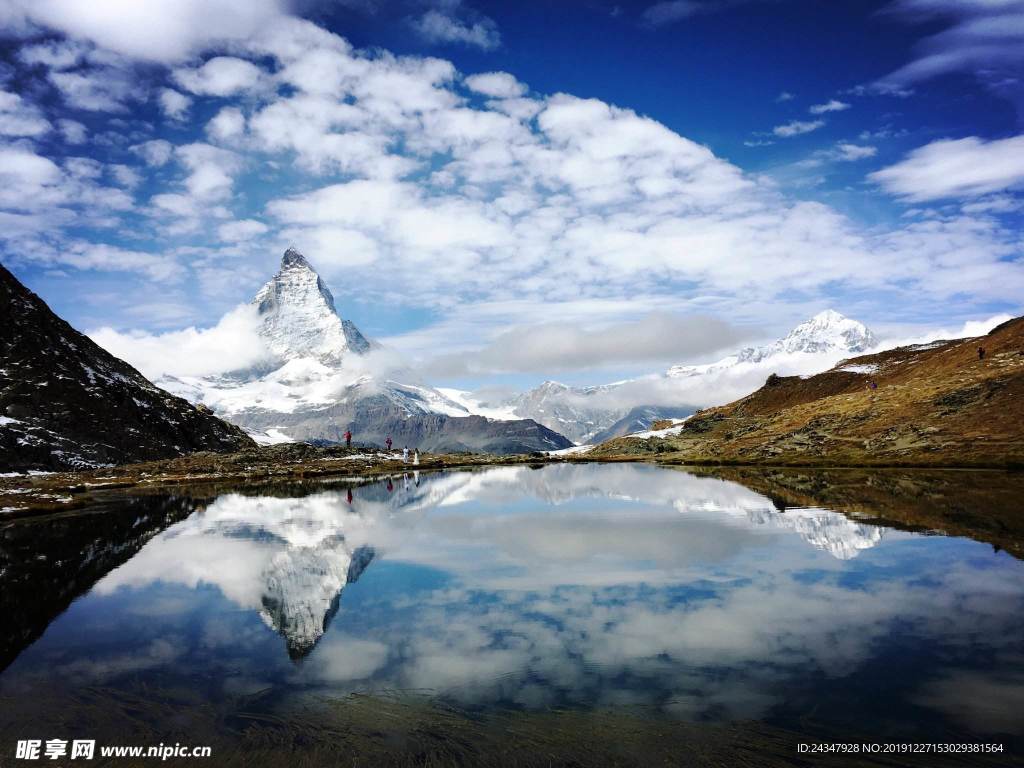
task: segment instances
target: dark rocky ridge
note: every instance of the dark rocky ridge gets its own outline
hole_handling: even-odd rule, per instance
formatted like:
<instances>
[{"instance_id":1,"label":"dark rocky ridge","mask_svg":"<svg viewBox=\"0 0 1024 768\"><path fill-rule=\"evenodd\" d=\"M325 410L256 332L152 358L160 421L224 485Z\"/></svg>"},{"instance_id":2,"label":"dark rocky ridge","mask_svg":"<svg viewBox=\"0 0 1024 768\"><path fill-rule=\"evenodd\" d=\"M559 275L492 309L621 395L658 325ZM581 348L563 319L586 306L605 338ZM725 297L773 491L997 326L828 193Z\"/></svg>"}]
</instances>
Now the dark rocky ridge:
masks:
<instances>
[{"instance_id":1,"label":"dark rocky ridge","mask_svg":"<svg viewBox=\"0 0 1024 768\"><path fill-rule=\"evenodd\" d=\"M81 468L176 457L200 450L226 452L255 446L243 431L153 385L134 368L106 351L54 314L45 303L0 264L0 471L52 470Z\"/></svg>"},{"instance_id":2,"label":"dark rocky ridge","mask_svg":"<svg viewBox=\"0 0 1024 768\"><path fill-rule=\"evenodd\" d=\"M594 436L591 441L595 444L633 433L649 430L656 421L663 420L679 419L690 416L696 408L688 406L673 407L669 406L639 406L632 409L624 416L609 427Z\"/></svg>"},{"instance_id":3,"label":"dark rocky ridge","mask_svg":"<svg viewBox=\"0 0 1024 768\"><path fill-rule=\"evenodd\" d=\"M321 444L343 444L345 429L351 429L356 443L382 446L389 435L395 448L403 447L436 453L472 452L505 455L565 449L574 445L568 438L530 419L508 421L489 419L478 415L452 416L435 413L411 413L383 395L374 395L304 413L282 415L274 412L248 411L232 416L233 420L251 429L264 430L287 424L290 434L299 439Z\"/></svg>"}]
</instances>

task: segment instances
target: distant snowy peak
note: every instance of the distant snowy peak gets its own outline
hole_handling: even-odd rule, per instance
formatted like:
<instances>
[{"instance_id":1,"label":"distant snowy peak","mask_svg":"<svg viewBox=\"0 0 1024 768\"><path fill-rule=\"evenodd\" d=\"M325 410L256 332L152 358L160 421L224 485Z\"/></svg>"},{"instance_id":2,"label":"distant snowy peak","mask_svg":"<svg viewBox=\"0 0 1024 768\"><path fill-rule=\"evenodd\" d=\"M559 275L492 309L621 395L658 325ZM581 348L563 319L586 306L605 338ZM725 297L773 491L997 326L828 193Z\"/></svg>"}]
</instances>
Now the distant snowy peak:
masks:
<instances>
[{"instance_id":1,"label":"distant snowy peak","mask_svg":"<svg viewBox=\"0 0 1024 768\"><path fill-rule=\"evenodd\" d=\"M284 254L277 274L261 288L252 301L258 310L260 320L259 333L275 356L284 360L312 357L327 365L338 365L347 352L362 355L369 351L372 346L354 324L341 318L336 309L333 296L323 281L302 254L290 247Z\"/></svg>"},{"instance_id":2,"label":"distant snowy peak","mask_svg":"<svg viewBox=\"0 0 1024 768\"><path fill-rule=\"evenodd\" d=\"M877 342L871 331L865 325L830 309L819 313L809 320L797 326L783 338L765 346L744 348L737 353L712 364L695 366L681 365L674 366L668 370L667 375L672 378L696 375L711 372L743 363L758 363L783 355L805 354L812 355L832 355L837 360L855 353L861 353L874 346Z\"/></svg>"},{"instance_id":3,"label":"distant snowy peak","mask_svg":"<svg viewBox=\"0 0 1024 768\"><path fill-rule=\"evenodd\" d=\"M785 338L766 348L790 353L795 352L815 353L832 351L853 352L861 352L875 345L876 341L871 331L864 325L833 310L826 310L794 328Z\"/></svg>"}]
</instances>

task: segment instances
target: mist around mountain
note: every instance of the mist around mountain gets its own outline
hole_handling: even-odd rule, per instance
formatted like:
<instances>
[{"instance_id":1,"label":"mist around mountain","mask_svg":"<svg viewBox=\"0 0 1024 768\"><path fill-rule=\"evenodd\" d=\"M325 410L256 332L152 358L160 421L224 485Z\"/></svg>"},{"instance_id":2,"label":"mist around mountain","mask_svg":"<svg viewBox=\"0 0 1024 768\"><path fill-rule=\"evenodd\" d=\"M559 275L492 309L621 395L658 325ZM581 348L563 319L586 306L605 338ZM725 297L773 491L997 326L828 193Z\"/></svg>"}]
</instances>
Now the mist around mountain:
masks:
<instances>
[{"instance_id":1,"label":"mist around mountain","mask_svg":"<svg viewBox=\"0 0 1024 768\"><path fill-rule=\"evenodd\" d=\"M833 310L826 310L796 327L784 337L769 344L744 348L715 362L701 365L674 365L663 373L596 386L574 387L550 380L524 393L496 403L480 403L469 393L458 393L466 407L509 413L524 418L531 418L565 435L579 444L594 443L648 429L655 420L688 416L698 408L722 403L755 390L770 375L806 375L826 370L844 358L867 350L879 344L877 338L866 326Z\"/></svg>"},{"instance_id":2,"label":"mist around mountain","mask_svg":"<svg viewBox=\"0 0 1024 768\"><path fill-rule=\"evenodd\" d=\"M0 265L0 471L80 469L174 457L198 451L229 452L252 446L252 442L241 430L218 419L209 412L157 387L130 365L109 353L58 317L5 268Z\"/></svg>"},{"instance_id":3,"label":"mist around mountain","mask_svg":"<svg viewBox=\"0 0 1024 768\"><path fill-rule=\"evenodd\" d=\"M299 441L341 443L349 430L357 443L381 446L389 436L395 445L437 452L476 451L501 454L556 450L572 445L559 433L528 419L497 420L471 413L465 406L423 381L417 373L360 332L354 323L340 315L331 292L307 259L292 247L285 252L278 272L264 285L238 317L250 324L249 335L258 351L245 366L218 374L178 375L167 373L156 380L161 386L193 402L203 404L222 417L246 429L262 442Z\"/></svg>"},{"instance_id":4,"label":"mist around mountain","mask_svg":"<svg viewBox=\"0 0 1024 768\"><path fill-rule=\"evenodd\" d=\"M733 402L705 410L671 429L610 440L592 450L595 457L637 456L651 452L674 462L704 463L708 462L845 466L937 466L1018 468L1024 464L1024 445L1020 438L1020 426L1024 421L1024 317L1006 321L982 336L909 345L846 359L827 371L807 376L772 376L756 391Z\"/></svg>"}]
</instances>

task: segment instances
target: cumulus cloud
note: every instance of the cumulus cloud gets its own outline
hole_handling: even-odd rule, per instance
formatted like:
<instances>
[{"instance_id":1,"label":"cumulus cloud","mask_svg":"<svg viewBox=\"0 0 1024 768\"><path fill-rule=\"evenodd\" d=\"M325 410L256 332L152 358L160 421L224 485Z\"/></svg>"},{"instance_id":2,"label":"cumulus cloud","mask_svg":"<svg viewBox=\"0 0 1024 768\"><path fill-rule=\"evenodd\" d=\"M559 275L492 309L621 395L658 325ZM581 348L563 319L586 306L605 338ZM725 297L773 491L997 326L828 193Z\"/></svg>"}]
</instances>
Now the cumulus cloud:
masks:
<instances>
[{"instance_id":1,"label":"cumulus cloud","mask_svg":"<svg viewBox=\"0 0 1024 768\"><path fill-rule=\"evenodd\" d=\"M687 317L665 313L654 313L635 321L589 330L561 323L524 326L501 334L485 348L473 353L454 355L432 361L430 368L435 375L450 376L473 374L559 372L600 368L604 366L685 359L724 348L739 339L739 333L727 323L708 317Z\"/></svg>"},{"instance_id":2,"label":"cumulus cloud","mask_svg":"<svg viewBox=\"0 0 1024 768\"><path fill-rule=\"evenodd\" d=\"M185 273L180 264L172 257L108 245L80 241L64 245L59 256L58 263L65 264L81 269L112 271L129 271L140 272L157 281L166 281L180 278Z\"/></svg>"},{"instance_id":3,"label":"cumulus cloud","mask_svg":"<svg viewBox=\"0 0 1024 768\"><path fill-rule=\"evenodd\" d=\"M84 110L95 112L125 112L127 108L127 101L141 99L141 92L137 84L129 73L114 67L101 67L103 68L77 71L51 71L48 78L62 95L69 105Z\"/></svg>"},{"instance_id":4,"label":"cumulus cloud","mask_svg":"<svg viewBox=\"0 0 1024 768\"><path fill-rule=\"evenodd\" d=\"M20 95L0 89L0 136L17 137L36 137L46 133L51 130L52 126L35 105L25 102Z\"/></svg>"},{"instance_id":5,"label":"cumulus cloud","mask_svg":"<svg viewBox=\"0 0 1024 768\"><path fill-rule=\"evenodd\" d=\"M245 131L245 116L237 107L224 107L207 123L206 132L212 139L224 142L228 142L241 136Z\"/></svg>"},{"instance_id":6,"label":"cumulus cloud","mask_svg":"<svg viewBox=\"0 0 1024 768\"><path fill-rule=\"evenodd\" d=\"M900 162L869 174L869 178L881 186L888 192L910 201L924 201L955 197L972 197L999 191L1019 188L1024 181L1024 135L988 141L975 136L957 140L943 139L913 150Z\"/></svg>"},{"instance_id":7,"label":"cumulus cloud","mask_svg":"<svg viewBox=\"0 0 1024 768\"><path fill-rule=\"evenodd\" d=\"M882 339L877 346L874 351L881 351L909 345L927 344L935 341L977 337L983 336L999 325L1012 319L1013 315L1002 313L986 318L969 320L964 322L961 326L953 328L934 328L924 333L919 333L908 335L893 335Z\"/></svg>"},{"instance_id":8,"label":"cumulus cloud","mask_svg":"<svg viewBox=\"0 0 1024 768\"><path fill-rule=\"evenodd\" d=\"M269 354L257 332L258 320L256 309L250 305L241 305L227 313L215 326L205 329L190 328L159 334L152 334L140 331L121 332L109 327L102 327L91 331L87 334L98 344L119 358L129 361L151 380L167 375L182 376L202 376L247 368L267 359Z\"/></svg>"},{"instance_id":9,"label":"cumulus cloud","mask_svg":"<svg viewBox=\"0 0 1024 768\"><path fill-rule=\"evenodd\" d=\"M492 19L472 12L468 21L458 17L460 13L465 13L467 9L457 0L447 0L439 8L431 9L410 22L414 30L425 40L432 43L456 43L487 50L496 49L501 43L500 32Z\"/></svg>"},{"instance_id":10,"label":"cumulus cloud","mask_svg":"<svg viewBox=\"0 0 1024 768\"><path fill-rule=\"evenodd\" d=\"M17 21L56 30L74 38L89 40L99 46L137 59L166 62L179 61L216 43L245 39L272 22L287 10L284 0L151 0L145 3L125 3L118 0L96 0L86 3L75 0L7 0L7 12L12 23Z\"/></svg>"},{"instance_id":11,"label":"cumulus cloud","mask_svg":"<svg viewBox=\"0 0 1024 768\"><path fill-rule=\"evenodd\" d=\"M178 121L184 120L192 103L190 98L179 92L168 88L164 88L159 92L158 102L162 111L168 118Z\"/></svg>"},{"instance_id":12,"label":"cumulus cloud","mask_svg":"<svg viewBox=\"0 0 1024 768\"><path fill-rule=\"evenodd\" d=\"M483 95L495 98L513 98L522 96L527 92L527 87L512 75L504 72L489 72L467 76L464 83L470 90Z\"/></svg>"},{"instance_id":13,"label":"cumulus cloud","mask_svg":"<svg viewBox=\"0 0 1024 768\"><path fill-rule=\"evenodd\" d=\"M190 194L198 200L209 201L222 199L230 194L233 183L233 176L241 167L241 159L235 154L227 150L202 143L193 143L176 148L176 155L188 170L189 174L184 183Z\"/></svg>"},{"instance_id":14,"label":"cumulus cloud","mask_svg":"<svg viewBox=\"0 0 1024 768\"><path fill-rule=\"evenodd\" d=\"M236 242L249 240L264 234L268 231L268 227L262 222L249 219L244 220L234 221L223 224L218 227L218 234L221 240L232 242Z\"/></svg>"},{"instance_id":15,"label":"cumulus cloud","mask_svg":"<svg viewBox=\"0 0 1024 768\"><path fill-rule=\"evenodd\" d=\"M808 111L812 114L817 115L833 112L843 111L849 109L851 105L847 103L834 99L827 102L811 106Z\"/></svg>"},{"instance_id":16,"label":"cumulus cloud","mask_svg":"<svg viewBox=\"0 0 1024 768\"><path fill-rule=\"evenodd\" d=\"M173 76L180 86L194 94L224 97L247 91L257 86L264 74L260 68L246 60L227 56L219 56L212 58L196 69L181 68L174 71Z\"/></svg>"},{"instance_id":17,"label":"cumulus cloud","mask_svg":"<svg viewBox=\"0 0 1024 768\"><path fill-rule=\"evenodd\" d=\"M85 143L88 136L88 131L85 125L77 121L65 118L57 121L58 128L63 138L68 144L77 145Z\"/></svg>"},{"instance_id":18,"label":"cumulus cloud","mask_svg":"<svg viewBox=\"0 0 1024 768\"><path fill-rule=\"evenodd\" d=\"M837 144L835 150L837 154L837 159L844 161L855 161L872 157L877 154L877 148L873 146L863 145L858 145L842 142Z\"/></svg>"},{"instance_id":19,"label":"cumulus cloud","mask_svg":"<svg viewBox=\"0 0 1024 768\"><path fill-rule=\"evenodd\" d=\"M131 150L142 158L148 166L155 167L159 167L165 165L171 158L175 147L168 141L161 139L154 139L132 146Z\"/></svg>"},{"instance_id":20,"label":"cumulus cloud","mask_svg":"<svg viewBox=\"0 0 1024 768\"><path fill-rule=\"evenodd\" d=\"M773 128L774 135L783 138L787 138L812 132L824 126L825 120L802 121L796 120Z\"/></svg>"},{"instance_id":21,"label":"cumulus cloud","mask_svg":"<svg viewBox=\"0 0 1024 768\"><path fill-rule=\"evenodd\" d=\"M104 164L100 177L77 177L22 139L2 171L12 182L0 191L4 240L22 236L16 252L40 263L54 263L67 227L93 225L88 238L106 242L113 232L144 232L149 239L139 252L180 252L180 266L203 293L244 282L254 288L268 267L262 243L293 243L308 251L342 301L348 289L367 301L414 308L446 320L417 330L400 341L439 352L471 349L509 327L569 321L587 331L637 321L643 313L710 314L756 323L772 304L854 290L888 311L907 295L939 305L968 291L976 304L1011 300L1024 290L1019 233L997 221L996 210L939 209L894 229L864 227L826 204L789 198L767 178L751 174L650 117L595 99L531 92L511 74L491 71L463 77L448 60L357 49L336 34L294 17L275 17L274 23L190 63L176 61L169 81L145 66L132 71L150 99L164 86L195 87L193 113L207 117L204 139L174 139L180 127L166 125L167 139L129 115L91 115L82 150ZM31 53L48 72L77 74L102 66L128 67L86 45L64 43ZM237 270L210 271L216 256L229 249L239 260ZM131 195L131 172L144 174L147 199L137 206ZM835 160L866 158L868 146L840 144ZM434 6L467 22L475 19L465 6ZM247 88L248 63L259 62L261 82ZM231 78L209 64L224 58ZM268 231L249 225L231 226L240 221L259 221Z\"/></svg>"}]
</instances>

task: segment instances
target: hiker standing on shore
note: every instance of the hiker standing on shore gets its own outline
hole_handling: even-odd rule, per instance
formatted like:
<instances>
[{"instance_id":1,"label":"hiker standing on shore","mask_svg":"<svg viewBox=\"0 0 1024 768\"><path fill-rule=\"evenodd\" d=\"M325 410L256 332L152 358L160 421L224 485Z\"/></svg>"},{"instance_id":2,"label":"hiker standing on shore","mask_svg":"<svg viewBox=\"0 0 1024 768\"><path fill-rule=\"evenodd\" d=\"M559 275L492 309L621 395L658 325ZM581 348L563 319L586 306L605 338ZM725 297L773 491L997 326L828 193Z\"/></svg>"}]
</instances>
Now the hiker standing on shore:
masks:
<instances>
[{"instance_id":1,"label":"hiker standing on shore","mask_svg":"<svg viewBox=\"0 0 1024 768\"><path fill-rule=\"evenodd\" d=\"M403 463L408 463L409 457L409 450L407 446L406 445L403 449L402 456Z\"/></svg>"},{"instance_id":2,"label":"hiker standing on shore","mask_svg":"<svg viewBox=\"0 0 1024 768\"><path fill-rule=\"evenodd\" d=\"M388 451L391 451L392 445L392 438L388 435L385 441L386 447Z\"/></svg>"},{"instance_id":3,"label":"hiker standing on shore","mask_svg":"<svg viewBox=\"0 0 1024 768\"><path fill-rule=\"evenodd\" d=\"M351 448L352 434L350 430L346 430L344 434L345 444L346 442L346 448Z\"/></svg>"}]
</instances>

